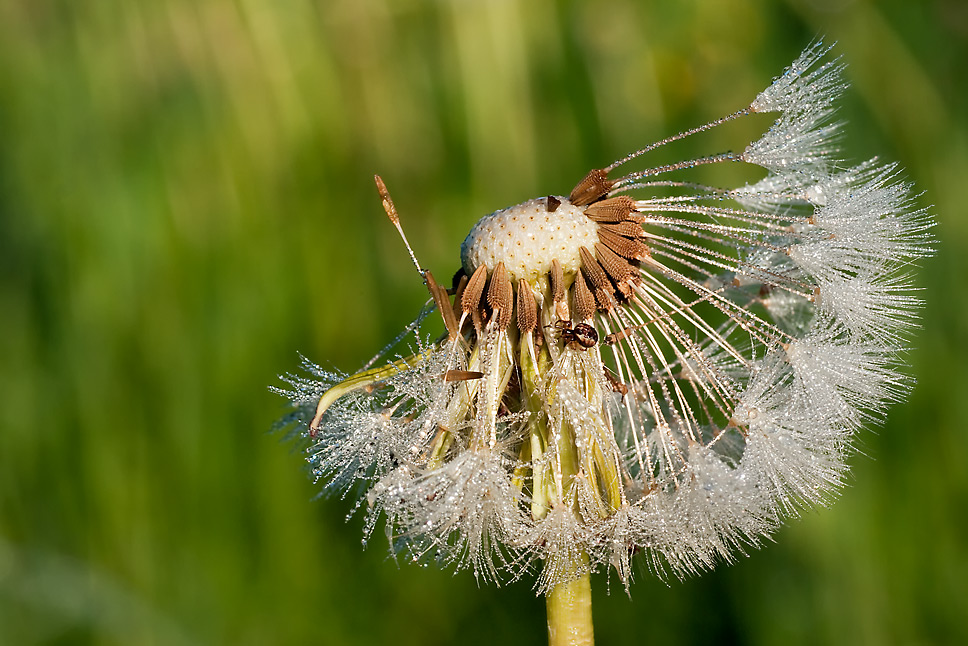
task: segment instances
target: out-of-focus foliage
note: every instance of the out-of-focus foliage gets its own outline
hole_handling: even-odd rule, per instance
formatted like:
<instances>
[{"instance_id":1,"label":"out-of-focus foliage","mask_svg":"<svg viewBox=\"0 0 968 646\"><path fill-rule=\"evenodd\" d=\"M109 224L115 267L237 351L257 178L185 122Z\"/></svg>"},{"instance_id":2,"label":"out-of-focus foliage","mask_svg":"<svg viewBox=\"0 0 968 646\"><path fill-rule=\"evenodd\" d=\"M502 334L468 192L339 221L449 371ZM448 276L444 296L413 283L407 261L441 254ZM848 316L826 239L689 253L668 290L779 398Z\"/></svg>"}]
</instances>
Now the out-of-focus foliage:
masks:
<instances>
[{"instance_id":1,"label":"out-of-focus foliage","mask_svg":"<svg viewBox=\"0 0 968 646\"><path fill-rule=\"evenodd\" d=\"M701 578L663 583L642 568L629 599L596 578L596 630L602 643L900 644L968 642L968 445L964 438L968 384L968 224L961 190L968 173L968 11L959 0L683 3L420 0L59 2L39 0L0 5L0 644L539 643L544 639L544 606L525 583L478 588L472 577L389 562L382 535L360 549L360 518L343 523L346 503L316 499L296 453L268 430L284 404L265 389L275 373L296 368L299 350L351 371L385 345L427 298L376 198L371 175L384 175L421 262L442 277L457 267L459 242L479 215L537 195L566 192L586 171L651 141L743 106L818 33L839 41L853 86L841 115L850 121L845 147L857 161L875 154L899 161L936 209L940 253L919 272L927 306L909 358L919 385L877 433L866 433L844 499L781 530L776 543ZM697 142L703 151L740 145L749 132L724 129L723 140Z\"/></svg>"}]
</instances>

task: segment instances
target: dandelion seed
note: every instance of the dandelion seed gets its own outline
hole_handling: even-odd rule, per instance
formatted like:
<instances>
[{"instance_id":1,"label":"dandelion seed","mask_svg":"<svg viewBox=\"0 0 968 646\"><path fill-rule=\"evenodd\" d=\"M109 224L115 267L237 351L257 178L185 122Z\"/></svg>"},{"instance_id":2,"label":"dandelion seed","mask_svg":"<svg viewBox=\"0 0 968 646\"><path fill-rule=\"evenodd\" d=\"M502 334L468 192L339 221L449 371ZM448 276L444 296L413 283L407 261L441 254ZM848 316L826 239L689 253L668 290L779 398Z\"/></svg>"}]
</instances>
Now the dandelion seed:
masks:
<instances>
[{"instance_id":1,"label":"dandelion seed","mask_svg":"<svg viewBox=\"0 0 968 646\"><path fill-rule=\"evenodd\" d=\"M839 61L824 61L830 49L817 42L746 108L724 118L654 144L584 177L569 194L541 197L487 215L474 225L460 248L461 267L452 290L444 290L414 259L447 331L434 341L423 337L426 311L410 330L411 348L382 365L351 376L330 374L307 364L316 379L287 376L295 412L289 419L302 423L313 472L339 493L359 492L370 532L382 515L393 549L474 572L480 578L502 583L538 567L536 590L549 596L549 614L561 618L563 599L586 598L589 572L610 567L627 590L632 576L631 556L642 551L655 570L683 576L728 560L772 531L783 517L829 500L841 485L855 430L879 419L888 403L899 400L908 385L897 369L904 338L919 305L909 281L914 261L930 253L929 219L894 166L872 160L848 169L836 156L842 125L832 122L836 98L847 88ZM622 174L620 170L663 145L755 113L777 113L774 125L740 154L723 153ZM766 169L762 180L729 189L696 183L694 168L716 164L746 164ZM378 179L385 209L403 234L388 192Z\"/></svg>"}]
</instances>

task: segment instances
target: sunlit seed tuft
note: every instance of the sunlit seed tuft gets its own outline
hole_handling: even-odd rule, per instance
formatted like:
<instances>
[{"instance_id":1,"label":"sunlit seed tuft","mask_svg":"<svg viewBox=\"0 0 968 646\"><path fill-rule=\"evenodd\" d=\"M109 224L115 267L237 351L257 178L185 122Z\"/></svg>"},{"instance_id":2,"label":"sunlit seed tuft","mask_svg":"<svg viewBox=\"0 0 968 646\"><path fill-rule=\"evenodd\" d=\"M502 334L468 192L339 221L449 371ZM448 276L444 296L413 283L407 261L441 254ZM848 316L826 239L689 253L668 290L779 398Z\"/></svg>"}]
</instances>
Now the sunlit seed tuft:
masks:
<instances>
[{"instance_id":1,"label":"sunlit seed tuft","mask_svg":"<svg viewBox=\"0 0 968 646\"><path fill-rule=\"evenodd\" d=\"M745 109L648 146L582 178L566 197L543 197L495 212L476 223L462 245L455 293L449 293L421 269L447 333L427 339L426 310L403 336L409 341L382 353L387 362L352 375L334 374L305 361L310 377L286 376L295 410L282 424L300 423L312 474L341 495L357 494L369 538L382 518L392 550L417 563L439 562L493 581L514 579L535 568L539 594L599 568L612 568L627 590L637 552L658 574L689 575L734 558L773 532L783 518L832 499L843 484L856 431L882 418L887 407L903 397L909 385L897 366L920 303L910 283L915 261L931 253L930 219L895 166L873 160L851 167L838 159L843 127L834 121L836 100L847 87L841 62L825 60L830 48L816 42ZM672 142L756 113L777 113L773 125L739 154L719 153L623 173L619 169ZM743 163L760 169L761 179L740 187L705 186L696 175L702 166ZM380 194L395 226L400 222L383 182Z\"/></svg>"}]
</instances>

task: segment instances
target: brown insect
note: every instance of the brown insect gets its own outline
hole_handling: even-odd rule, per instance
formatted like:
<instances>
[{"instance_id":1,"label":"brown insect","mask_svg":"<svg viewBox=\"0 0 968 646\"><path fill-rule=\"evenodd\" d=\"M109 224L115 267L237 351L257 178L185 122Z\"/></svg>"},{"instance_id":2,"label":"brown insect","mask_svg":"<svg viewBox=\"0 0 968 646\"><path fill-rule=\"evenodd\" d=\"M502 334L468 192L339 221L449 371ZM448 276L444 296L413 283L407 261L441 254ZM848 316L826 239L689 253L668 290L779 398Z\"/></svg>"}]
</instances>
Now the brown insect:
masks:
<instances>
[{"instance_id":1,"label":"brown insect","mask_svg":"<svg viewBox=\"0 0 968 646\"><path fill-rule=\"evenodd\" d=\"M596 329L592 325L585 323L580 323L572 327L571 322L566 320L557 320L554 325L555 329L559 330L561 337L567 345L581 349L586 350L596 345L600 339Z\"/></svg>"}]
</instances>

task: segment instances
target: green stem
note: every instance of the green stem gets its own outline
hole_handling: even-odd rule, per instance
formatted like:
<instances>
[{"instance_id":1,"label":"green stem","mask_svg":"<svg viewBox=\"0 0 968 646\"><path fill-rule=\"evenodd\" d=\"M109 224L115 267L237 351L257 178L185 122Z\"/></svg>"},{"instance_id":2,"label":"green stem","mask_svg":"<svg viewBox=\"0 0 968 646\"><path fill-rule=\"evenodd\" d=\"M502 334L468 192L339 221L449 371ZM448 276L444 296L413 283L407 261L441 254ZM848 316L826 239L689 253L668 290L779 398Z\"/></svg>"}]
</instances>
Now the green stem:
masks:
<instances>
[{"instance_id":1,"label":"green stem","mask_svg":"<svg viewBox=\"0 0 968 646\"><path fill-rule=\"evenodd\" d=\"M549 638L549 646L592 646L594 642L591 603L590 573L586 568L584 573L576 579L556 585L548 594L546 598ZM587 569L587 556L583 556L584 565Z\"/></svg>"}]
</instances>

